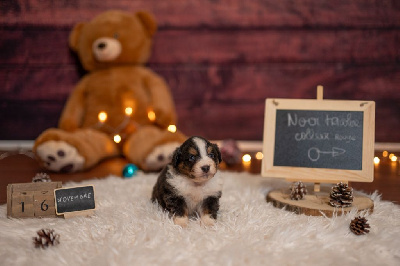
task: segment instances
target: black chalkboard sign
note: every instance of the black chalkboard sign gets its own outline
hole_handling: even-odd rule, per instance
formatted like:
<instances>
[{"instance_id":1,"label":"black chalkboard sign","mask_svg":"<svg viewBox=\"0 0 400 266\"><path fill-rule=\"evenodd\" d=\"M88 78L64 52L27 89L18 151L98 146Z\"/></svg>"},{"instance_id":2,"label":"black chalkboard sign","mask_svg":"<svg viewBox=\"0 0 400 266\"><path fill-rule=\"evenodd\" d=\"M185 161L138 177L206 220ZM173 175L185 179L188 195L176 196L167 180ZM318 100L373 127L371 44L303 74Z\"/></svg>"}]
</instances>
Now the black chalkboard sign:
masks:
<instances>
[{"instance_id":1,"label":"black chalkboard sign","mask_svg":"<svg viewBox=\"0 0 400 266\"><path fill-rule=\"evenodd\" d=\"M274 161L274 166L288 166L318 168L344 169L353 170L362 170L363 117L363 112L357 111L294 110L277 110L276 115L275 140Z\"/></svg>"},{"instance_id":2,"label":"black chalkboard sign","mask_svg":"<svg viewBox=\"0 0 400 266\"><path fill-rule=\"evenodd\" d=\"M373 178L374 136L375 126L375 103L370 101L341 101L323 100L267 99L264 126L262 176L279 177L296 180L319 181L364 181L371 182Z\"/></svg>"},{"instance_id":3,"label":"black chalkboard sign","mask_svg":"<svg viewBox=\"0 0 400 266\"><path fill-rule=\"evenodd\" d=\"M56 213L59 214L82 211L93 210L95 209L94 187L90 185L91 186L84 186L65 188L56 189L54 192L56 209Z\"/></svg>"}]
</instances>

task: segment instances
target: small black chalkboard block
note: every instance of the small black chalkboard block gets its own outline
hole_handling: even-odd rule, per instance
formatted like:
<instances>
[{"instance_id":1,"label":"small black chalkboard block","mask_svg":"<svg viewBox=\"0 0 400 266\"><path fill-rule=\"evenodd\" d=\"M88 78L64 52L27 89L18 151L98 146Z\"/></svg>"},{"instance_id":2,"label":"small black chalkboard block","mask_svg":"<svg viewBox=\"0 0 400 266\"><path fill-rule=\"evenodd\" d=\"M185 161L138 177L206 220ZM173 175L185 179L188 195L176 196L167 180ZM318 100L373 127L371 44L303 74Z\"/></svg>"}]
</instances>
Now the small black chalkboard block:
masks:
<instances>
[{"instance_id":1,"label":"small black chalkboard block","mask_svg":"<svg viewBox=\"0 0 400 266\"><path fill-rule=\"evenodd\" d=\"M375 103L371 101L308 100L298 99L267 99L266 104L264 128L262 175L268 177L274 177L285 178L289 180L300 180L304 182L327 183L335 183L339 181L373 182L373 169L375 118Z\"/></svg>"},{"instance_id":2,"label":"small black chalkboard block","mask_svg":"<svg viewBox=\"0 0 400 266\"><path fill-rule=\"evenodd\" d=\"M72 213L76 214L79 212L93 211L95 208L95 200L94 187L91 185L87 186L83 186L66 188L62 188L54 190L54 194L56 210L57 215Z\"/></svg>"}]
</instances>

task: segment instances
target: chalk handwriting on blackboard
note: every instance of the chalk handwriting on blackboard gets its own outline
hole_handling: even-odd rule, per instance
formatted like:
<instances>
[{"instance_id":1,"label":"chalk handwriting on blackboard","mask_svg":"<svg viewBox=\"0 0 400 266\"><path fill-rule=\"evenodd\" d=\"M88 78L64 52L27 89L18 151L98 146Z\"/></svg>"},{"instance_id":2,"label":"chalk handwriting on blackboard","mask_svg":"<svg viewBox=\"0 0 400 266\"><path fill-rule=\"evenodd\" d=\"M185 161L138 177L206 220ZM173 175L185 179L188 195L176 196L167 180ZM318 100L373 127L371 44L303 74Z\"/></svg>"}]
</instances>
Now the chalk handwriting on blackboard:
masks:
<instances>
[{"instance_id":1,"label":"chalk handwriting on blackboard","mask_svg":"<svg viewBox=\"0 0 400 266\"><path fill-rule=\"evenodd\" d=\"M352 119L352 114L348 113L346 117L330 116L332 115L326 114L323 120L326 126L349 127L360 127L360 121L356 119ZM298 117L298 114L289 112L287 116L288 127L293 126L297 126L302 127L311 126L309 127L319 126L322 124L320 117Z\"/></svg>"},{"instance_id":2,"label":"chalk handwriting on blackboard","mask_svg":"<svg viewBox=\"0 0 400 266\"><path fill-rule=\"evenodd\" d=\"M85 186L66 188L56 189L55 192L56 210L57 214L80 211L92 210L95 209L94 187L90 185L89 186Z\"/></svg>"},{"instance_id":3,"label":"chalk handwriting on blackboard","mask_svg":"<svg viewBox=\"0 0 400 266\"><path fill-rule=\"evenodd\" d=\"M333 147L331 151L322 151L317 148L317 147L313 147L308 150L308 158L312 161L318 161L320 157L320 154L329 154L333 157L339 156L345 153L346 151L343 149L335 147Z\"/></svg>"},{"instance_id":4,"label":"chalk handwriting on blackboard","mask_svg":"<svg viewBox=\"0 0 400 266\"><path fill-rule=\"evenodd\" d=\"M291 166L317 168L344 169L360 170L362 161L363 119L363 113L360 111L341 111L319 110L299 110L277 109L276 114L274 164L276 166Z\"/></svg>"},{"instance_id":5,"label":"chalk handwriting on blackboard","mask_svg":"<svg viewBox=\"0 0 400 266\"><path fill-rule=\"evenodd\" d=\"M57 203L66 202L70 202L82 200L87 199L91 199L92 197L92 193L90 192L88 193L81 193L77 195L69 196L65 196L58 198L57 199Z\"/></svg>"}]
</instances>

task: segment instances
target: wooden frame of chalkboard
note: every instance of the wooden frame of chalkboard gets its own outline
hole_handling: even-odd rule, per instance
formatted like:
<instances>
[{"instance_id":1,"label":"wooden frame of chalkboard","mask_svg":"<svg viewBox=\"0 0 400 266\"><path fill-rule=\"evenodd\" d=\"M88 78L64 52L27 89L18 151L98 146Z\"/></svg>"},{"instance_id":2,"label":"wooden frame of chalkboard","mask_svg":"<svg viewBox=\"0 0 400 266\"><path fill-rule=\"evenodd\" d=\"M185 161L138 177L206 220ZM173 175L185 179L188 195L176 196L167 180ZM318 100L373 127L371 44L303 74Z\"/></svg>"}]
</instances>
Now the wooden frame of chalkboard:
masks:
<instances>
[{"instance_id":1,"label":"wooden frame of chalkboard","mask_svg":"<svg viewBox=\"0 0 400 266\"><path fill-rule=\"evenodd\" d=\"M297 99L266 99L263 148L262 176L269 177L284 178L295 181L322 183L335 183L339 181L372 182L374 167L373 163L374 151L375 123L375 102L371 101L308 100Z\"/></svg>"},{"instance_id":2,"label":"wooden frame of chalkboard","mask_svg":"<svg viewBox=\"0 0 400 266\"><path fill-rule=\"evenodd\" d=\"M87 213L92 213L96 209L95 198L95 191L93 185L86 185L84 186L79 186L63 188L55 189L54 192L55 206L56 214L65 216L70 214L79 215L84 215Z\"/></svg>"}]
</instances>

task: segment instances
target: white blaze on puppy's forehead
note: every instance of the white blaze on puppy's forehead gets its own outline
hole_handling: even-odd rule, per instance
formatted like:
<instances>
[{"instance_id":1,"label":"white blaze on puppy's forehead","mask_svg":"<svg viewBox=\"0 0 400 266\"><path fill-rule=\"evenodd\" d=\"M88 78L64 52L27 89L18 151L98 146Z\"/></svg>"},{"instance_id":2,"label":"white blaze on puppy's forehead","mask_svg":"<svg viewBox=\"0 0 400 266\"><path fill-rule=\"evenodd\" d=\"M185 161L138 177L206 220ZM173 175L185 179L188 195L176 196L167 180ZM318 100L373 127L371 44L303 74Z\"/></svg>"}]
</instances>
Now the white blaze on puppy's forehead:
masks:
<instances>
[{"instance_id":1,"label":"white blaze on puppy's forehead","mask_svg":"<svg viewBox=\"0 0 400 266\"><path fill-rule=\"evenodd\" d=\"M196 138L193 139L194 142L198 148L200 155L201 158L203 158L207 157L207 144L205 140L201 139L196 137Z\"/></svg>"},{"instance_id":2,"label":"white blaze on puppy's forehead","mask_svg":"<svg viewBox=\"0 0 400 266\"><path fill-rule=\"evenodd\" d=\"M195 163L192 167L191 172L193 175L195 181L204 181L205 179L209 179L213 177L217 170L217 166L215 160L208 155L208 152L212 152L207 148L208 142L202 138L194 137L192 141L193 141L194 147L195 145L199 154ZM211 147L210 145L209 148Z\"/></svg>"}]
</instances>

